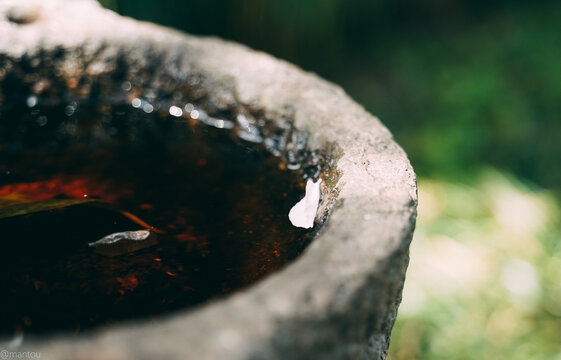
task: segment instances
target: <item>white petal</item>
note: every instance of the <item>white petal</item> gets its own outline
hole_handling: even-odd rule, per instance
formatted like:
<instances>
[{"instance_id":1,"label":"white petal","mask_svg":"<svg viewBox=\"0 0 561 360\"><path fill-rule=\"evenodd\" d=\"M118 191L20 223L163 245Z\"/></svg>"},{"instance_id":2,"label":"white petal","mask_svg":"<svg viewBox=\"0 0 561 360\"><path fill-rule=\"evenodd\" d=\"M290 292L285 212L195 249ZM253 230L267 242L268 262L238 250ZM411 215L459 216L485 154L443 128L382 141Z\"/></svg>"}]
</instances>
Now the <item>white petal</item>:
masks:
<instances>
[{"instance_id":1,"label":"white petal","mask_svg":"<svg viewBox=\"0 0 561 360\"><path fill-rule=\"evenodd\" d=\"M312 228L314 224L314 221L319 204L320 196L320 185L321 179L314 183L311 179L308 179L306 186L306 190L305 197L292 207L289 213L289 219L293 226L305 228Z\"/></svg>"}]
</instances>

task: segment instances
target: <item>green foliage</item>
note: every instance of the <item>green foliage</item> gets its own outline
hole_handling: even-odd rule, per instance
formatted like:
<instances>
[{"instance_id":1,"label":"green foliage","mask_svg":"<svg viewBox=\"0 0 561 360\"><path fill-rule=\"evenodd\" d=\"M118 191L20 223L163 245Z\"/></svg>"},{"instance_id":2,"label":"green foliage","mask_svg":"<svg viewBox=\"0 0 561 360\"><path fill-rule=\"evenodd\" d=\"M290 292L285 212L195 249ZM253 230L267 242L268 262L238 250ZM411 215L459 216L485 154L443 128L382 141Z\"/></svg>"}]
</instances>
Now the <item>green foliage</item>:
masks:
<instances>
[{"instance_id":1,"label":"green foliage","mask_svg":"<svg viewBox=\"0 0 561 360\"><path fill-rule=\"evenodd\" d=\"M557 65L561 50L558 45L561 41L561 22L555 20L561 16L561 6L556 6L505 12L490 17L475 25L449 32L415 35L399 41L382 55L376 68L367 80L359 73L350 74L348 89L373 112L379 115L392 129L400 142L406 149L420 175L459 178L468 176L473 169L483 165L492 165L545 186L559 189L561 182L561 167L552 165L561 163L561 145L557 139L561 131L561 67ZM365 80L377 85L364 86Z\"/></svg>"}]
</instances>

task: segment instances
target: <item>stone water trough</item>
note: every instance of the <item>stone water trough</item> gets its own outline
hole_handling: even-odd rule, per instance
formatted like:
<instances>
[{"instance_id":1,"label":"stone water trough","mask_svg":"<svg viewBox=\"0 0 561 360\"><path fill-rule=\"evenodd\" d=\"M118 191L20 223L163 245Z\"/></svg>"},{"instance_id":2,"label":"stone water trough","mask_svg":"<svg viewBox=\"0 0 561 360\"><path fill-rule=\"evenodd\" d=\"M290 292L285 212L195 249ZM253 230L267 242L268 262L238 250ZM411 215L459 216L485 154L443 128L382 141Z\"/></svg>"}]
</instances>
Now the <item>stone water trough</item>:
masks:
<instances>
[{"instance_id":1,"label":"stone water trough","mask_svg":"<svg viewBox=\"0 0 561 360\"><path fill-rule=\"evenodd\" d=\"M196 37L152 24L125 18L103 8L93 0L5 0L0 2L0 102L20 101L19 96L26 96L29 107L36 101L69 101L75 97L83 101L104 96L114 101L131 102L130 92L152 103L182 101L194 104L212 119L222 118L234 121L243 113L247 128L261 135L271 129L293 128L308 135L306 140L278 137L276 144L288 164L300 155L293 148L305 146L307 154L322 154L321 174L307 174L321 181L321 198L315 219L315 235L309 246L291 263L247 288L189 309L172 312L154 323L141 318L112 324L78 335L59 333L25 337L22 342L0 339L0 347L11 345L11 351L40 353L43 359L385 359L390 341L390 336L400 302L408 259L408 250L415 224L417 201L416 177L406 155L379 120L350 99L342 89L288 63L237 44L210 37ZM18 119L0 119L0 132L7 122Z\"/></svg>"}]
</instances>

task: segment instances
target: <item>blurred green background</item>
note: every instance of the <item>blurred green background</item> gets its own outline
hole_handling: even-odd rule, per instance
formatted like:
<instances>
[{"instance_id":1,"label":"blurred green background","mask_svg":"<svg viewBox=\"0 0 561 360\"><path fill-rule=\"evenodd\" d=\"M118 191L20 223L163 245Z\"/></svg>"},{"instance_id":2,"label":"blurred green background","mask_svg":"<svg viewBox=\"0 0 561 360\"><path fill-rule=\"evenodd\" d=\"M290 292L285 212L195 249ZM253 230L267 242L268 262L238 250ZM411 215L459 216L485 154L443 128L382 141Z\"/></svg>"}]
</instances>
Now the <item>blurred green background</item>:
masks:
<instances>
[{"instance_id":1,"label":"blurred green background","mask_svg":"<svg viewBox=\"0 0 561 360\"><path fill-rule=\"evenodd\" d=\"M382 119L408 153L418 175L420 198L418 226L413 243L403 302L393 334L390 359L561 359L561 70L561 1L481 0L267 0L103 0L101 4L126 15L167 25L193 34L217 35L281 57L342 86L357 102Z\"/></svg>"}]
</instances>

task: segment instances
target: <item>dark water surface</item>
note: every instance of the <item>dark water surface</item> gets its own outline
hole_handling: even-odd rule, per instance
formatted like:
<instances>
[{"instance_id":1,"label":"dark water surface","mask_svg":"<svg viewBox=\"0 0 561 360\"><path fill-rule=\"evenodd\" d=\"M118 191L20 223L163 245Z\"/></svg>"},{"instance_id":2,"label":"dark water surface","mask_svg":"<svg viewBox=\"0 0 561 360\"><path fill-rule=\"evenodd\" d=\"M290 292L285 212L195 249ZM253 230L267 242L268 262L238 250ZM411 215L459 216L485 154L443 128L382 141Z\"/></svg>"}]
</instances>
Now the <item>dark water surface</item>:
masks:
<instances>
[{"instance_id":1,"label":"dark water surface","mask_svg":"<svg viewBox=\"0 0 561 360\"><path fill-rule=\"evenodd\" d=\"M119 106L75 106L67 107L0 108L0 282L0 334L23 332L43 333L58 330L78 332L95 326L129 318L157 318L158 314L195 305L231 292L252 283L294 259L308 244L312 233L292 226L287 217L289 210L303 195L303 181L298 173L287 170L278 158L236 139L228 131L198 124L172 116L146 112L123 105ZM148 240L96 247L87 245L110 234L151 228Z\"/></svg>"}]
</instances>

